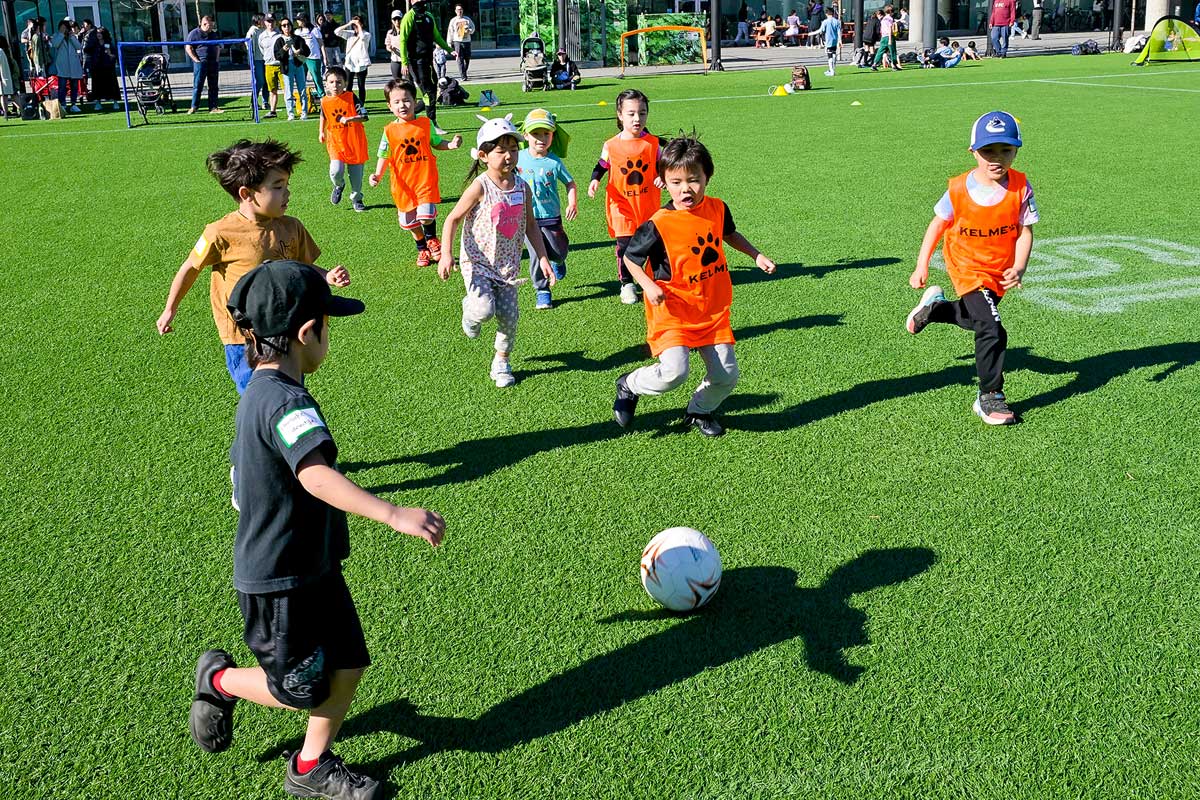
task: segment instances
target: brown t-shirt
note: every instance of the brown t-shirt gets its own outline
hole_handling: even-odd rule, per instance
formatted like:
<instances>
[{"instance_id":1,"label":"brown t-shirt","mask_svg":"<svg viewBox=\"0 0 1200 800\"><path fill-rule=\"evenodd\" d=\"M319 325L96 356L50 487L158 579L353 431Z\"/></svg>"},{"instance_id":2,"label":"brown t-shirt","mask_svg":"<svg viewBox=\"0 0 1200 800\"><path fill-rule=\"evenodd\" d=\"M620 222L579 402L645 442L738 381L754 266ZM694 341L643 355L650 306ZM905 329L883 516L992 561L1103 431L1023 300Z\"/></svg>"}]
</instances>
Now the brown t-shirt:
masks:
<instances>
[{"instance_id":1,"label":"brown t-shirt","mask_svg":"<svg viewBox=\"0 0 1200 800\"><path fill-rule=\"evenodd\" d=\"M246 342L228 311L227 303L233 288L240 278L266 260L292 259L313 265L321 250L299 220L289 216L265 220L249 220L236 211L206 226L192 253L194 268L197 272L212 266L210 297L214 320L223 343L227 345L240 345Z\"/></svg>"}]
</instances>

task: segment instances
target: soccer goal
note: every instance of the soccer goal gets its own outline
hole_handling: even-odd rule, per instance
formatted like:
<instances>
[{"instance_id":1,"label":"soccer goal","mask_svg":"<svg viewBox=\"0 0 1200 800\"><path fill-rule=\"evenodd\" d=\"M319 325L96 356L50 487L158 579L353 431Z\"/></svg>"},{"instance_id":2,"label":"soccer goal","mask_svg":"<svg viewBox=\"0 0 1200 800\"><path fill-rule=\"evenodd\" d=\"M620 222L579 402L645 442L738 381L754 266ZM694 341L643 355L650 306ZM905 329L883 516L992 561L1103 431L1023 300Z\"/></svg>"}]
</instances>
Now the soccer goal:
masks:
<instances>
[{"instance_id":1,"label":"soccer goal","mask_svg":"<svg viewBox=\"0 0 1200 800\"><path fill-rule=\"evenodd\" d=\"M182 62L191 63L182 49L189 45L195 46L202 43L177 41L163 42L126 42L118 42L118 68L120 73L127 128L132 128L134 115L140 116L144 124L150 124L150 119L187 110L190 106L193 87L192 72L182 70L170 71L171 61L161 48L178 48ZM259 123L259 112L256 100L258 87L255 71L252 67L248 69L252 116L255 123ZM248 38L233 39L205 40L202 45L240 46L249 52L252 41ZM127 52L131 69L127 69Z\"/></svg>"},{"instance_id":2,"label":"soccer goal","mask_svg":"<svg viewBox=\"0 0 1200 800\"><path fill-rule=\"evenodd\" d=\"M636 29L620 35L620 78L626 77L628 39L632 36L638 36L638 66L643 67L670 64L698 63L704 74L708 74L708 54L705 29L701 27L670 25L660 25Z\"/></svg>"}]
</instances>

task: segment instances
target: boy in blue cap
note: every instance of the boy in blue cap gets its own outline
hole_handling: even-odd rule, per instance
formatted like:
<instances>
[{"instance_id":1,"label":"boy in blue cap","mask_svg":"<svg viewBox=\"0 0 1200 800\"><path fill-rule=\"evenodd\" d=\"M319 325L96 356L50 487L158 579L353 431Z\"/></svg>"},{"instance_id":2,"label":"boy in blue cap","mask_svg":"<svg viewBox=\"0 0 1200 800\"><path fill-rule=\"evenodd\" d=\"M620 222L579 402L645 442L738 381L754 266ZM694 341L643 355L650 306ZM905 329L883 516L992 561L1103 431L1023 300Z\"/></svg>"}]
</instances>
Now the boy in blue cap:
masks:
<instances>
[{"instance_id":1,"label":"boy in blue cap","mask_svg":"<svg viewBox=\"0 0 1200 800\"><path fill-rule=\"evenodd\" d=\"M1021 286L1033 243L1032 225L1040 221L1033 191L1025 175L1010 168L1022 143L1018 120L1004 111L993 111L980 116L974 123L970 150L976 162L975 169L951 179L924 237L916 267L908 282L917 290L926 286L930 260L939 240L944 237L943 251L946 267L959 300L947 301L940 286L928 286L917 306L909 314L905 325L910 334L919 334L931 321L952 324L975 332L975 359L981 385L972 410L988 425L1005 425L1017 422L1003 391L1003 367L1008 338L997 308L1006 290Z\"/></svg>"},{"instance_id":2,"label":"boy in blue cap","mask_svg":"<svg viewBox=\"0 0 1200 800\"><path fill-rule=\"evenodd\" d=\"M569 240L563 226L563 220L573 220L577 213L577 184L562 160L566 156L569 137L558 125L555 114L537 107L528 113L520 129L528 146L519 153L516 173L530 185L536 223L541 233L556 281L561 281L566 276L566 262ZM532 247L530 272L536 291L536 309L548 309L552 307L552 296L549 280L541 271L538 261L532 256ZM564 215L557 188L560 182L566 186L568 201Z\"/></svg>"},{"instance_id":3,"label":"boy in blue cap","mask_svg":"<svg viewBox=\"0 0 1200 800\"><path fill-rule=\"evenodd\" d=\"M199 658L189 726L194 741L206 752L221 752L231 745L233 713L238 697L268 707L309 710L303 748L288 756L284 789L295 796L364 800L377 797L381 788L375 780L353 772L330 750L370 659L359 619L340 567L350 551L346 512L369 518L438 546L445 531L441 516L419 508L399 508L359 488L336 469L337 449L320 407L304 386L302 377L318 369L329 349L329 318L361 313L362 302L333 295L320 269L295 261L267 261L241 278L230 294L228 309L246 338L246 352L255 371L238 406L235 438L230 455L239 475L235 491L241 510L234 546L234 582L244 622L244 638L259 666L239 669L227 651L210 649Z\"/></svg>"}]
</instances>

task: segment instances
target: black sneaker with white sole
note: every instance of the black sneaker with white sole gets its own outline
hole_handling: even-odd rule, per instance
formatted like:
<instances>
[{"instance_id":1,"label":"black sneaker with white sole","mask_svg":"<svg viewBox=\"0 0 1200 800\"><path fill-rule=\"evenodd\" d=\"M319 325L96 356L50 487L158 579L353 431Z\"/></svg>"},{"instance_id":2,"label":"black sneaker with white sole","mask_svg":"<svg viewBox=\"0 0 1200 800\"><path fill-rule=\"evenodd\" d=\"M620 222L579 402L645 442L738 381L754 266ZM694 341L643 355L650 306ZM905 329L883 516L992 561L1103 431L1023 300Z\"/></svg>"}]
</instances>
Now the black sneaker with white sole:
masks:
<instances>
[{"instance_id":1,"label":"black sneaker with white sole","mask_svg":"<svg viewBox=\"0 0 1200 800\"><path fill-rule=\"evenodd\" d=\"M209 650L200 656L196 669L194 697L189 716L189 728L193 739L199 747L207 752L214 753L227 750L232 741L233 718L236 699L227 698L214 688L213 676L221 670L237 666L228 652L220 650Z\"/></svg>"},{"instance_id":2,"label":"black sneaker with white sole","mask_svg":"<svg viewBox=\"0 0 1200 800\"><path fill-rule=\"evenodd\" d=\"M708 437L717 437L723 435L725 431L724 429L712 414L700 414L687 412L684 417L684 424L695 427L704 435Z\"/></svg>"},{"instance_id":3,"label":"black sneaker with white sole","mask_svg":"<svg viewBox=\"0 0 1200 800\"><path fill-rule=\"evenodd\" d=\"M338 205L342 198L344 190L344 184L342 185L338 185L333 188L330 199L331 204Z\"/></svg>"},{"instance_id":4,"label":"black sneaker with white sole","mask_svg":"<svg viewBox=\"0 0 1200 800\"><path fill-rule=\"evenodd\" d=\"M330 800L373 800L382 796L382 788L379 782L366 776L351 771L338 756L329 751L320 756L317 766L305 774L300 774L295 766L300 752L288 754L284 788L286 792L296 797L311 798L326 798Z\"/></svg>"},{"instance_id":5,"label":"black sneaker with white sole","mask_svg":"<svg viewBox=\"0 0 1200 800\"><path fill-rule=\"evenodd\" d=\"M923 294L919 303L909 314L906 320L906 328L909 333L915 335L920 333L929 323L932 312L941 305L947 302L943 290L938 286L934 285L928 287Z\"/></svg>"},{"instance_id":6,"label":"black sneaker with white sole","mask_svg":"<svg viewBox=\"0 0 1200 800\"><path fill-rule=\"evenodd\" d=\"M614 417L618 425L623 428L629 427L635 414L639 396L628 388L626 380L630 372L620 376L616 382L616 395L613 407Z\"/></svg>"}]
</instances>

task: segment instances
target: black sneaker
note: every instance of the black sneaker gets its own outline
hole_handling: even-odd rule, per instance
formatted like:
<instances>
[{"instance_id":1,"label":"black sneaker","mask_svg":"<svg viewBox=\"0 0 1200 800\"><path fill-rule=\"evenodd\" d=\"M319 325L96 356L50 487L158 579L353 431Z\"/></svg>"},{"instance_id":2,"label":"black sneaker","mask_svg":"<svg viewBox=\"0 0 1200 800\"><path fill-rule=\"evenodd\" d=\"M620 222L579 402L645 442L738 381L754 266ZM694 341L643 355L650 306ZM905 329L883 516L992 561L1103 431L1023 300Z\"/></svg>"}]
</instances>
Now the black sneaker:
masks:
<instances>
[{"instance_id":1,"label":"black sneaker","mask_svg":"<svg viewBox=\"0 0 1200 800\"><path fill-rule=\"evenodd\" d=\"M353 210L360 213L365 212L367 209L363 201L359 199L355 199L353 202Z\"/></svg>"},{"instance_id":2,"label":"black sneaker","mask_svg":"<svg viewBox=\"0 0 1200 800\"><path fill-rule=\"evenodd\" d=\"M718 421L710 414L695 414L689 412L685 414L684 421L687 425L696 427L702 434L708 437L717 437L723 435L725 431Z\"/></svg>"},{"instance_id":3,"label":"black sneaker","mask_svg":"<svg viewBox=\"0 0 1200 800\"><path fill-rule=\"evenodd\" d=\"M344 190L344 184L342 185L338 185L333 188L330 198L330 202L335 205L339 204L342 198Z\"/></svg>"},{"instance_id":4,"label":"black sneaker","mask_svg":"<svg viewBox=\"0 0 1200 800\"><path fill-rule=\"evenodd\" d=\"M382 796L381 785L371 778L353 772L347 768L341 758L329 751L321 755L317 766L304 775L299 774L296 767L298 752L287 755L287 765L284 789L290 794L297 797L314 798L326 798L330 800L372 800Z\"/></svg>"},{"instance_id":5,"label":"black sneaker","mask_svg":"<svg viewBox=\"0 0 1200 800\"><path fill-rule=\"evenodd\" d=\"M939 286L933 285L927 288L923 294L920 301L909 314L906 320L906 330L913 335L919 334L930 322L930 315L935 308L946 302L943 290Z\"/></svg>"},{"instance_id":6,"label":"black sneaker","mask_svg":"<svg viewBox=\"0 0 1200 800\"><path fill-rule=\"evenodd\" d=\"M628 388L626 381L629 372L620 376L616 382L616 396L613 406L614 418L619 426L626 429L632 423L639 397Z\"/></svg>"},{"instance_id":7,"label":"black sneaker","mask_svg":"<svg viewBox=\"0 0 1200 800\"><path fill-rule=\"evenodd\" d=\"M1014 424L1018 421L1015 414L1008 406L1003 392L979 393L973 405L974 412L986 423L990 425L1009 425Z\"/></svg>"},{"instance_id":8,"label":"black sneaker","mask_svg":"<svg viewBox=\"0 0 1200 800\"><path fill-rule=\"evenodd\" d=\"M228 699L214 688L213 676L222 669L237 667L230 654L221 650L210 650L201 655L197 664L194 697L189 716L189 728L193 739L200 748L211 753L224 751L230 746L232 739L233 716L236 699Z\"/></svg>"}]
</instances>

